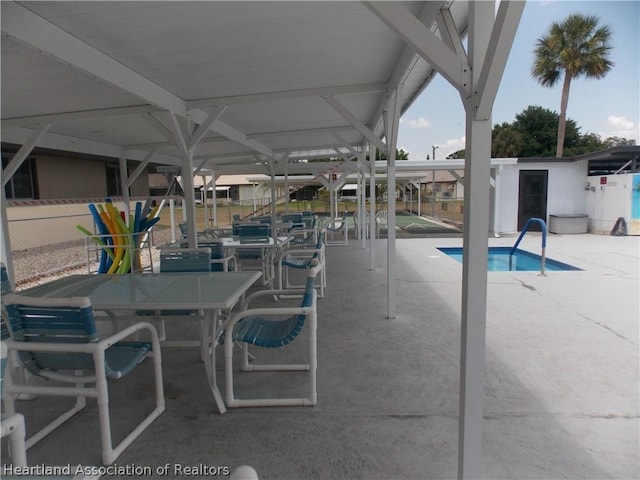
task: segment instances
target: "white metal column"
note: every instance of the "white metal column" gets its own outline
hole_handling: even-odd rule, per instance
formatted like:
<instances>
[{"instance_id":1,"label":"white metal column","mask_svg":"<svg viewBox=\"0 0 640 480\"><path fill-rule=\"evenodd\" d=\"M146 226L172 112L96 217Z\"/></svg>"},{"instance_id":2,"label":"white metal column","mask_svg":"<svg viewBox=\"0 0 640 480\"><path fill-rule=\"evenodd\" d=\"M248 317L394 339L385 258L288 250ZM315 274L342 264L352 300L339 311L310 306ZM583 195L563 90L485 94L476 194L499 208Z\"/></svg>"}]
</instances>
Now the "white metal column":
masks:
<instances>
[{"instance_id":1,"label":"white metal column","mask_svg":"<svg viewBox=\"0 0 640 480\"><path fill-rule=\"evenodd\" d=\"M396 148L399 124L400 113L402 102L403 83L401 83L395 88L393 99L389 99L385 125L388 164L387 171L387 277L388 296L387 311L387 318L392 319L396 318L397 296L396 273L396 234L395 230L396 220L395 181L396 181L395 168L395 164Z\"/></svg>"},{"instance_id":2,"label":"white metal column","mask_svg":"<svg viewBox=\"0 0 640 480\"><path fill-rule=\"evenodd\" d=\"M369 181L370 201L370 212L369 221L370 237L369 241L370 251L370 263L369 270L375 270L375 262L376 230L376 225L375 221L376 209L375 168L375 162L376 148L373 142L369 142L369 155L370 177Z\"/></svg>"},{"instance_id":3,"label":"white metal column","mask_svg":"<svg viewBox=\"0 0 640 480\"><path fill-rule=\"evenodd\" d=\"M466 113L466 143L464 215L461 334L458 462L458 478L480 478L484 475L483 454L484 374L485 368L488 240L490 204L491 124L490 110L486 118L476 118L476 94L462 100ZM472 68L472 92L476 90L482 69L473 66L481 67L487 50L491 31L487 26L493 24L494 12L494 2L469 2L469 63Z\"/></svg>"}]
</instances>

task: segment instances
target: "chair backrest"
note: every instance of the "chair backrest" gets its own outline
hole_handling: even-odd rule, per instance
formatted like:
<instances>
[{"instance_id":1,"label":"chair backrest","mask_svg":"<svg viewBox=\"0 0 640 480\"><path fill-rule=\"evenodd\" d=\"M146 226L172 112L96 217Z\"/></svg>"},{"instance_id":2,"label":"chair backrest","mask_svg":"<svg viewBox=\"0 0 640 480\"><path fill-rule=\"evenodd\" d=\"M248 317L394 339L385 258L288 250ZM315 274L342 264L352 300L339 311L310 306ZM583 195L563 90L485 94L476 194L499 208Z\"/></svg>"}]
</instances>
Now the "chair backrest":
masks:
<instances>
[{"instance_id":1,"label":"chair backrest","mask_svg":"<svg viewBox=\"0 0 640 480\"><path fill-rule=\"evenodd\" d=\"M56 343L94 343L99 341L99 336L95 325L92 306L88 297L55 298L44 298L30 297L13 294L7 294L4 299L5 307L10 324L14 341L19 342ZM25 368L34 375L42 375L42 371L59 370L94 370L94 362L91 354L85 353L21 351L18 354Z\"/></svg>"},{"instance_id":2,"label":"chair backrest","mask_svg":"<svg viewBox=\"0 0 640 480\"><path fill-rule=\"evenodd\" d=\"M5 371L8 361L8 351L7 347L4 342L0 342L0 395L2 391L2 387L4 383L3 380L5 375Z\"/></svg>"},{"instance_id":3,"label":"chair backrest","mask_svg":"<svg viewBox=\"0 0 640 480\"><path fill-rule=\"evenodd\" d=\"M188 231L187 222L181 222L178 224L182 237L185 238L188 236Z\"/></svg>"},{"instance_id":4,"label":"chair backrest","mask_svg":"<svg viewBox=\"0 0 640 480\"><path fill-rule=\"evenodd\" d=\"M160 272L164 273L173 272L211 272L211 249L207 247L200 247L198 248L170 248L162 249L160 253Z\"/></svg>"},{"instance_id":5,"label":"chair backrest","mask_svg":"<svg viewBox=\"0 0 640 480\"><path fill-rule=\"evenodd\" d=\"M246 223L237 225L237 229L240 243L269 243L270 241L271 228L269 224L263 223Z\"/></svg>"},{"instance_id":6,"label":"chair backrest","mask_svg":"<svg viewBox=\"0 0 640 480\"><path fill-rule=\"evenodd\" d=\"M376 214L376 222L380 225L387 225L388 214L388 210L381 210L383 211L378 211Z\"/></svg>"},{"instance_id":7,"label":"chair backrest","mask_svg":"<svg viewBox=\"0 0 640 480\"><path fill-rule=\"evenodd\" d=\"M289 213L287 214L282 214L282 222L302 223L303 221L303 217L302 213Z\"/></svg>"},{"instance_id":8,"label":"chair backrest","mask_svg":"<svg viewBox=\"0 0 640 480\"><path fill-rule=\"evenodd\" d=\"M307 228L315 228L317 224L318 217L314 215L315 216L308 217L304 217L303 215L303 221L306 229Z\"/></svg>"},{"instance_id":9,"label":"chair backrest","mask_svg":"<svg viewBox=\"0 0 640 480\"><path fill-rule=\"evenodd\" d=\"M4 263L0 263L0 300L4 301L4 296L10 293L12 293L13 289L10 281L8 276L8 272ZM10 337L10 332L7 319L5 318L4 307L3 308L0 321L0 339L4 340Z\"/></svg>"},{"instance_id":10,"label":"chair backrest","mask_svg":"<svg viewBox=\"0 0 640 480\"><path fill-rule=\"evenodd\" d=\"M223 245L222 240L214 242L207 242L208 247L210 248L211 252L210 258L213 260L219 260L225 257L225 250ZM211 263L211 271L224 271L224 265L220 263Z\"/></svg>"}]
</instances>

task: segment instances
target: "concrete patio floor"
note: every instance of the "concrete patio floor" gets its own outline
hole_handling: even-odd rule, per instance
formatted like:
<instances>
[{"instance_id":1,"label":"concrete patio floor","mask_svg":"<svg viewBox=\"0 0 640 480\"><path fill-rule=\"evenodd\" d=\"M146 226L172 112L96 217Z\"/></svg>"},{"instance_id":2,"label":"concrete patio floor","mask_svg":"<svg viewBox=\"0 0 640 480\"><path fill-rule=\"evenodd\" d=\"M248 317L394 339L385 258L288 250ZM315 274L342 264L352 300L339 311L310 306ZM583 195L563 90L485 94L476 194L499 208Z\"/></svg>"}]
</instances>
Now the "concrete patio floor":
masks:
<instances>
[{"instance_id":1,"label":"concrete patio floor","mask_svg":"<svg viewBox=\"0 0 640 480\"><path fill-rule=\"evenodd\" d=\"M458 407L462 265L438 252L437 246L462 246L462 238L405 238L397 240L397 318L386 319L386 240L376 241L377 269L369 271L369 251L361 248L361 241L327 248L328 290L318 304L318 406L312 407L233 409L224 415L217 414L196 349L162 349L167 409L119 459L116 464L157 467L167 464L195 466L230 467L246 464L256 467L261 479L437 479L457 477ZM486 350L484 453L486 478L518 479L565 478L628 479L639 478L639 238L588 235L550 235L546 256L579 267L584 271L549 272L545 278L534 272L489 272ZM94 402L90 401L87 409L28 451L29 465L99 465L99 429ZM150 407L152 394L149 370L144 364L134 376L112 384L112 419L116 438ZM307 375L302 373L237 373L237 393L304 391ZM29 432L48 419L61 400L41 399L19 402ZM307 345L304 337L277 352L256 352L258 359L304 357ZM540 236L528 233L519 248L539 254ZM513 245L514 237L490 239L490 245ZM223 371L219 371L219 385L224 392ZM223 364L222 349L218 351L219 370ZM3 441L3 463L8 459Z\"/></svg>"}]
</instances>

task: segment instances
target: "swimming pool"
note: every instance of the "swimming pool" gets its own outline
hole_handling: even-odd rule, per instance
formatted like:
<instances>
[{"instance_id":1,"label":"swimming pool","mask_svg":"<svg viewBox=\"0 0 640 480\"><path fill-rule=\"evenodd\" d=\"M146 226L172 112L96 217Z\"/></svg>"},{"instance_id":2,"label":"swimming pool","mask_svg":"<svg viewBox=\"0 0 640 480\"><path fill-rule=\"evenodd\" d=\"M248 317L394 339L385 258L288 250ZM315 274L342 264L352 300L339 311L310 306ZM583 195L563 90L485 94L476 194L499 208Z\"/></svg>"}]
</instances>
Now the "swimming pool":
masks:
<instances>
[{"instance_id":1,"label":"swimming pool","mask_svg":"<svg viewBox=\"0 0 640 480\"><path fill-rule=\"evenodd\" d=\"M489 247L488 266L488 271L541 271L541 256L524 250L516 249L512 257L511 270L509 267L509 254L512 247ZM580 271L580 268L548 258L545 258L545 271ZM438 247L438 250L461 263L463 258L463 247Z\"/></svg>"}]
</instances>

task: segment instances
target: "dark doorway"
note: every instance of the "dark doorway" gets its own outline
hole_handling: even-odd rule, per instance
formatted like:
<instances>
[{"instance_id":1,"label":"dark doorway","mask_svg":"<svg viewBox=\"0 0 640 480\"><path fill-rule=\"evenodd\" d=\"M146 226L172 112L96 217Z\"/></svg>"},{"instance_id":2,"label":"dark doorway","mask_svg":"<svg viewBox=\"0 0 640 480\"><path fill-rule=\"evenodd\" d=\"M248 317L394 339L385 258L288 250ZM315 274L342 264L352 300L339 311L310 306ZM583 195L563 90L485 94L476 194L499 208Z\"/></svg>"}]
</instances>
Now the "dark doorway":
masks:
<instances>
[{"instance_id":1,"label":"dark doorway","mask_svg":"<svg viewBox=\"0 0 640 480\"><path fill-rule=\"evenodd\" d=\"M519 195L518 218L518 231L521 231L527 221L531 218L540 218L546 222L547 208L547 196L548 174L548 170L521 170L519 177ZM528 227L533 231L540 231L540 226L537 222Z\"/></svg>"}]
</instances>

